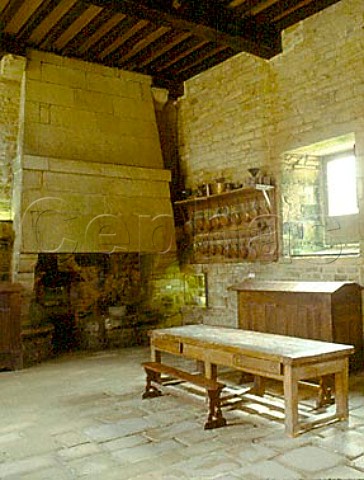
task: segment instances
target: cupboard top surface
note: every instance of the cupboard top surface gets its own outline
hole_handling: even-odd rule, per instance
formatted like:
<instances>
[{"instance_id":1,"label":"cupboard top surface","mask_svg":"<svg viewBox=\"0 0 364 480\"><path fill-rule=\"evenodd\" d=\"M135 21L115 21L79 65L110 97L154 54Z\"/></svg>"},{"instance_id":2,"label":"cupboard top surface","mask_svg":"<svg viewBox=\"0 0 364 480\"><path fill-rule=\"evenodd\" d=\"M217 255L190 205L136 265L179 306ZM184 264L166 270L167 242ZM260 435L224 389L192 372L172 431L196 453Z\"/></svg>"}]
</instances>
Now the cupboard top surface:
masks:
<instances>
[{"instance_id":1,"label":"cupboard top surface","mask_svg":"<svg viewBox=\"0 0 364 480\"><path fill-rule=\"evenodd\" d=\"M230 286L228 290L245 291L259 291L282 292L307 293L333 293L345 286L352 286L359 287L358 284L351 282L317 282L301 281L297 282L287 281L268 281L246 280L240 283Z\"/></svg>"}]
</instances>

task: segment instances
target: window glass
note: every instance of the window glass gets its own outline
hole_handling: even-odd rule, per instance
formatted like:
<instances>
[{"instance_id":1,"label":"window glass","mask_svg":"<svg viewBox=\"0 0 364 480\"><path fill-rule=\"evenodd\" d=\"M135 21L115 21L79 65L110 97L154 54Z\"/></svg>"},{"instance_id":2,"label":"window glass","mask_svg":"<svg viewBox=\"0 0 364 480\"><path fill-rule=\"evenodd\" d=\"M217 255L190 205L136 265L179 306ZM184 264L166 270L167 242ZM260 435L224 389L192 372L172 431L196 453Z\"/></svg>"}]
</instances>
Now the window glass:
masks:
<instances>
[{"instance_id":1,"label":"window glass","mask_svg":"<svg viewBox=\"0 0 364 480\"><path fill-rule=\"evenodd\" d=\"M352 155L333 159L327 162L327 185L328 207L328 216L339 216L350 215L358 213L357 195L356 188L356 161L355 156Z\"/></svg>"}]
</instances>

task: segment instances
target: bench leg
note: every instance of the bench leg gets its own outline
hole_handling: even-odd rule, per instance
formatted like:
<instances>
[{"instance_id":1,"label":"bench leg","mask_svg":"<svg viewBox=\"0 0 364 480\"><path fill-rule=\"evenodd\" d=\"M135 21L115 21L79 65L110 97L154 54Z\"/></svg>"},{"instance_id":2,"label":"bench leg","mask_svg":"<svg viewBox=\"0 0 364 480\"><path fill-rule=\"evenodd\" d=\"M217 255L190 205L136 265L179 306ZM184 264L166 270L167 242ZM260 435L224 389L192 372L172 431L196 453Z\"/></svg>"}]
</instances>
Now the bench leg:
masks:
<instances>
[{"instance_id":1,"label":"bench leg","mask_svg":"<svg viewBox=\"0 0 364 480\"><path fill-rule=\"evenodd\" d=\"M335 401L332 395L332 391L330 386L328 384L328 378L326 377L321 377L319 381L319 385L318 396L316 403L316 409L319 409L329 405L331 405L336 402Z\"/></svg>"},{"instance_id":2,"label":"bench leg","mask_svg":"<svg viewBox=\"0 0 364 480\"><path fill-rule=\"evenodd\" d=\"M147 377L146 380L146 387L145 391L142 396L142 399L148 398L152 398L157 397L162 395L162 392L156 387L151 383L154 382L160 383L160 374L152 371L148 369L145 369Z\"/></svg>"},{"instance_id":3,"label":"bench leg","mask_svg":"<svg viewBox=\"0 0 364 480\"><path fill-rule=\"evenodd\" d=\"M248 393L259 396L264 396L265 391L266 379L263 377L255 375L254 378L254 383L253 387L249 389Z\"/></svg>"},{"instance_id":4,"label":"bench leg","mask_svg":"<svg viewBox=\"0 0 364 480\"><path fill-rule=\"evenodd\" d=\"M298 383L297 379L294 374L294 369L289 365L284 365L284 389L285 411L285 430L287 435L294 437L298 432Z\"/></svg>"},{"instance_id":5,"label":"bench leg","mask_svg":"<svg viewBox=\"0 0 364 480\"><path fill-rule=\"evenodd\" d=\"M208 390L209 402L209 413L207 421L204 426L204 429L210 429L222 427L226 425L226 420L222 415L220 398L221 390L223 389L218 389L216 390Z\"/></svg>"}]
</instances>

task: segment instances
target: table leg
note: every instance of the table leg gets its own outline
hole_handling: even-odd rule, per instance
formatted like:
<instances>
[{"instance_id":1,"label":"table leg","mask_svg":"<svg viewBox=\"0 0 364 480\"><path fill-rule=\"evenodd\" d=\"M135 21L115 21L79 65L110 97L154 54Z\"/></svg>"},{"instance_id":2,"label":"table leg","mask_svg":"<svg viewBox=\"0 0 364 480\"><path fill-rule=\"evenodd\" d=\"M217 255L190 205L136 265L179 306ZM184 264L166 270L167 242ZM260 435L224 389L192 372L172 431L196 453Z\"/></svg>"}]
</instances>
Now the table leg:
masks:
<instances>
[{"instance_id":1,"label":"table leg","mask_svg":"<svg viewBox=\"0 0 364 480\"><path fill-rule=\"evenodd\" d=\"M285 430L288 435L292 437L298 433L298 383L297 379L294 374L294 368L290 365L284 365L284 388L285 410Z\"/></svg>"},{"instance_id":2,"label":"table leg","mask_svg":"<svg viewBox=\"0 0 364 480\"><path fill-rule=\"evenodd\" d=\"M216 380L217 378L217 365L209 362L205 362L205 376L206 378Z\"/></svg>"},{"instance_id":3,"label":"table leg","mask_svg":"<svg viewBox=\"0 0 364 480\"><path fill-rule=\"evenodd\" d=\"M336 414L339 419L344 419L348 418L348 392L349 388L348 383L348 358L342 360L342 367L339 372L335 372L335 392L336 410Z\"/></svg>"},{"instance_id":4,"label":"table leg","mask_svg":"<svg viewBox=\"0 0 364 480\"><path fill-rule=\"evenodd\" d=\"M157 350L152 346L151 349L151 360L152 362L156 362L161 363L161 351Z\"/></svg>"}]
</instances>

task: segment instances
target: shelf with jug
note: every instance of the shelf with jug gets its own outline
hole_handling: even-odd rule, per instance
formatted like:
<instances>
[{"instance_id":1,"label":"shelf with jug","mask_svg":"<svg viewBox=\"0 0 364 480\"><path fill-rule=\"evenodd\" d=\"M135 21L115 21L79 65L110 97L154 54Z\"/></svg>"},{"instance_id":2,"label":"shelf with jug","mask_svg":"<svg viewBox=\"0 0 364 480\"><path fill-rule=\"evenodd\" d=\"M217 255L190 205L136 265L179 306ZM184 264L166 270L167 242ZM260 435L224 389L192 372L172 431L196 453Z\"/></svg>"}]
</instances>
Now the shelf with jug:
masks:
<instances>
[{"instance_id":1,"label":"shelf with jug","mask_svg":"<svg viewBox=\"0 0 364 480\"><path fill-rule=\"evenodd\" d=\"M184 231L189 240L190 249L193 253L190 257L191 263L220 262L235 262L243 260L252 261L267 259L275 260L277 256L277 235L275 205L275 190L273 185L257 184L205 196L193 197L175 202L175 205L183 209L185 218Z\"/></svg>"}]
</instances>

